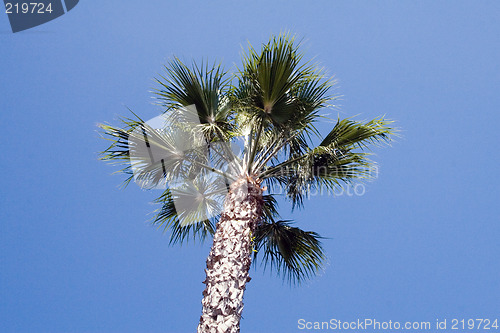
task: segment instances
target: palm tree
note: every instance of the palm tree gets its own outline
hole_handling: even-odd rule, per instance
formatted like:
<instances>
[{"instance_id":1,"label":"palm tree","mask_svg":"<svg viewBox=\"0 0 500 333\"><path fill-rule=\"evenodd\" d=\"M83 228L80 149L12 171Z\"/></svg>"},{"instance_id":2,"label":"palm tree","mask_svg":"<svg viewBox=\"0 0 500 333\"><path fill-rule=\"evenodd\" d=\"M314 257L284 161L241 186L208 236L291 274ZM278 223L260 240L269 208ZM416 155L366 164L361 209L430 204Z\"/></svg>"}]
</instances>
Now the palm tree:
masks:
<instances>
[{"instance_id":1,"label":"palm tree","mask_svg":"<svg viewBox=\"0 0 500 333\"><path fill-rule=\"evenodd\" d=\"M122 119L123 126L100 125L106 138L112 141L110 147L102 152L101 159L123 164L121 171L129 176L126 183L133 179L143 187L164 188L156 202L161 205L152 222L171 232L170 243L184 242L191 238L203 240L208 236L213 236L213 244L206 263L206 276L198 332L238 332L243 306L243 295L253 257L262 256L262 261L291 282L300 282L318 272L325 258L318 233L302 230L279 217L276 195L281 193L296 208L301 208L312 191L331 193L358 180L370 178L373 164L364 149L373 144L388 142L394 131L390 122L382 117L365 122L358 122L351 119L336 120L330 132L322 138L315 125L320 120L329 120L319 112L328 107L336 97L330 93L334 81L313 63L304 61L296 40L288 34L270 38L259 51L250 46L238 71L231 76L219 65L186 65L175 57L165 68L166 74L156 80L159 86L155 93L164 112L160 127L137 117ZM157 159L151 158L153 149Z\"/></svg>"}]
</instances>

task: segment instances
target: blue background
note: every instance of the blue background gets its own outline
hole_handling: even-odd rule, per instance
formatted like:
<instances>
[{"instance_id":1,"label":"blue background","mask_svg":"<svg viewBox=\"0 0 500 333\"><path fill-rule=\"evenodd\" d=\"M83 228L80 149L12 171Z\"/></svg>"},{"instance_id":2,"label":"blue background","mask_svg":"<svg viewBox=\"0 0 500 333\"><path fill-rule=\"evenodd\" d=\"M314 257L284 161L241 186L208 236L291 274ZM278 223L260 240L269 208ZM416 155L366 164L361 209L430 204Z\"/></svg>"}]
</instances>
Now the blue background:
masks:
<instances>
[{"instance_id":1,"label":"blue background","mask_svg":"<svg viewBox=\"0 0 500 333\"><path fill-rule=\"evenodd\" d=\"M155 206L148 203L159 193L142 191L134 185L120 191L121 176L109 176L116 169L97 160L97 152L107 146L97 133L97 122L117 123L117 115L128 115L127 106L149 120L161 111L151 104L153 77L162 71L162 65L175 54L186 60L219 59L230 69L240 61L241 46L266 42L271 34L289 30L303 37L307 58L315 58L340 81L335 91L342 95L340 117L356 116L360 120L387 114L403 131L391 148L374 150L381 171L377 180L367 185L363 196L314 197L301 212L290 213L287 205L281 207L285 217L293 217L302 228L321 233L330 260L323 274L299 287L288 286L270 272L257 267L247 288L242 332L299 332L297 322L301 317L307 321L349 320L372 318L382 321L427 321L500 317L500 246L498 154L500 109L500 1L251 1L176 2L116 1L81 1L70 13L41 26L13 35L6 14L0 14L0 118L1 122L0 233L0 332L194 332L200 314L205 262L211 243L168 247L168 237L147 223Z\"/></svg>"}]
</instances>

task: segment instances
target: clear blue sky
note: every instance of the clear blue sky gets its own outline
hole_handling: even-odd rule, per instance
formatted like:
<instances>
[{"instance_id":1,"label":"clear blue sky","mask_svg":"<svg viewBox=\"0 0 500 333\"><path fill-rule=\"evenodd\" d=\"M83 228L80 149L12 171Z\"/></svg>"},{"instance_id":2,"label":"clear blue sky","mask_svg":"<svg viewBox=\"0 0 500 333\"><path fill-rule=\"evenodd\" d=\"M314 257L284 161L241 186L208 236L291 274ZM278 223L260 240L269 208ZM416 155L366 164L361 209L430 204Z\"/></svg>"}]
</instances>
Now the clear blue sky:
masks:
<instances>
[{"instance_id":1,"label":"clear blue sky","mask_svg":"<svg viewBox=\"0 0 500 333\"><path fill-rule=\"evenodd\" d=\"M372 317L380 321L434 321L438 319L500 318L500 221L499 197L500 50L500 2L496 1L209 1L82 1L71 12L49 23L21 33L12 34L5 14L0 13L0 111L2 144L0 190L0 332L193 332L200 317L205 261L211 244L168 247L168 237L146 223L155 207L148 203L159 193L142 191L136 186L118 190L122 177L109 175L116 169L97 160L97 152L105 147L95 128L98 122L114 122L130 108L148 120L160 111L151 104L152 79L170 56L177 55L186 60L219 59L230 67L240 61L241 46L249 41L256 45L267 40L272 33L289 30L305 38L307 57L318 59L339 81L337 92L342 95L341 117L371 118L384 114L397 121L403 135L392 147L375 150L380 169L379 179L367 185L364 196L318 197L306 203L306 210L291 214L287 205L281 207L285 217L296 219L299 225L329 238L323 242L330 261L323 274L300 287L291 287L259 268L250 272L253 277L247 288L242 332L298 332L297 321L353 320Z\"/></svg>"}]
</instances>

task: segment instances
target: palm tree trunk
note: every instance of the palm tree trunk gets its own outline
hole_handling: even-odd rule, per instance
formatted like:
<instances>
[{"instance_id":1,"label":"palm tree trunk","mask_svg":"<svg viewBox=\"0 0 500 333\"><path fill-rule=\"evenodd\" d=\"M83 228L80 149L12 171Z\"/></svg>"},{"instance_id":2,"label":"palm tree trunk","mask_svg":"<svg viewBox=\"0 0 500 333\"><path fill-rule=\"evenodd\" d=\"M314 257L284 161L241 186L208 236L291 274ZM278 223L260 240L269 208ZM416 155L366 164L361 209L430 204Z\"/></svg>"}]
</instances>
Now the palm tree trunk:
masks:
<instances>
[{"instance_id":1,"label":"palm tree trunk","mask_svg":"<svg viewBox=\"0 0 500 333\"><path fill-rule=\"evenodd\" d=\"M252 237L261 214L262 208L262 190L258 182L249 177L244 177L234 182L231 186L224 205L224 210L217 225L212 247L207 260L206 277L202 303L202 313L198 327L198 333L235 333L241 331L239 326L243 305L243 296L246 283L250 281L249 270L251 264L252 244Z\"/></svg>"}]
</instances>

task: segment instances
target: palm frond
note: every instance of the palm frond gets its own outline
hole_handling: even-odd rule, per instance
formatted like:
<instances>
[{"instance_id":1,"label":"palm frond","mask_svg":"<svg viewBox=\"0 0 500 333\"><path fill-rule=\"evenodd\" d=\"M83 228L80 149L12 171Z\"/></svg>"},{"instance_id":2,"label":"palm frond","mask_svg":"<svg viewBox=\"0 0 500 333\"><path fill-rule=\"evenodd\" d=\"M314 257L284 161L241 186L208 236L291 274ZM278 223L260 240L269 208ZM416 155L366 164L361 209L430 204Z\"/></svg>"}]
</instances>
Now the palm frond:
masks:
<instances>
[{"instance_id":1,"label":"palm frond","mask_svg":"<svg viewBox=\"0 0 500 333\"><path fill-rule=\"evenodd\" d=\"M289 36L281 35L282 36L272 38L268 43L263 45L260 52L256 51L252 46L249 46L248 53L243 56L243 68L240 73L241 79L241 84L238 89L239 103L246 106L256 108L269 114L272 114L272 109L275 104L286 98L287 93L293 85L301 79L302 75L300 64L302 56L294 45L294 38Z\"/></svg>"},{"instance_id":2,"label":"palm frond","mask_svg":"<svg viewBox=\"0 0 500 333\"><path fill-rule=\"evenodd\" d=\"M207 137L209 141L216 137L223 138L231 133L231 107L227 96L229 88L229 83L230 79L220 64L214 64L211 66L207 63L199 65L193 62L192 66L188 67L179 58L175 58L168 63L165 67L166 76L161 75L155 80L161 87L154 90L162 106L166 107L166 112L175 116L177 109L193 105L196 111L200 125L203 131L207 132Z\"/></svg>"},{"instance_id":3,"label":"palm frond","mask_svg":"<svg viewBox=\"0 0 500 333\"><path fill-rule=\"evenodd\" d=\"M203 242L207 236L213 236L215 232L215 222L219 216L215 216L196 223L184 225L180 222L176 209L173 197L170 189L166 189L160 197L155 200L154 202L161 205L161 207L155 211L155 216L152 221L152 224L163 229L164 232L170 232L170 244L182 243L186 242L190 239L194 240L198 239Z\"/></svg>"},{"instance_id":4,"label":"palm frond","mask_svg":"<svg viewBox=\"0 0 500 333\"><path fill-rule=\"evenodd\" d=\"M355 181L371 179L375 176L375 164L368 159L369 153L356 151L356 148L368 148L370 144L376 145L389 142L396 130L390 126L392 122L383 118L376 118L367 122L357 122L349 119L339 120L335 126L318 147L308 150L304 153L293 156L279 163L269 166L260 173L257 177L265 179L271 189L275 188L286 189L286 195L291 201L293 207L301 207L305 198L312 192L322 193L326 191L331 194L346 185L352 185Z\"/></svg>"},{"instance_id":5,"label":"palm frond","mask_svg":"<svg viewBox=\"0 0 500 333\"><path fill-rule=\"evenodd\" d=\"M359 122L349 119L338 120L331 132L327 135L321 143L320 146L337 148L342 149L353 147L364 148L371 144L389 143L390 139L390 136L398 132L390 125L394 122L381 117L365 122Z\"/></svg>"},{"instance_id":6,"label":"palm frond","mask_svg":"<svg viewBox=\"0 0 500 333\"><path fill-rule=\"evenodd\" d=\"M263 199L262 218L261 218L263 222L268 223L272 223L277 219L280 217L278 210L278 205L277 201L273 195L265 195L261 198Z\"/></svg>"},{"instance_id":7,"label":"palm frond","mask_svg":"<svg viewBox=\"0 0 500 333\"><path fill-rule=\"evenodd\" d=\"M316 274L321 270L325 257L320 241L321 237L317 233L309 231L304 231L296 227L290 226L290 221L281 220L273 222L265 222L259 225L255 233L255 261L257 261L259 253L262 253L262 261L265 267L269 265L271 269L275 269L279 275L291 282L300 283L306 278L310 277Z\"/></svg>"},{"instance_id":8,"label":"palm frond","mask_svg":"<svg viewBox=\"0 0 500 333\"><path fill-rule=\"evenodd\" d=\"M250 46L243 59L243 66L238 75L239 83L232 95L232 103L237 113L246 115L236 117L236 127L246 127L250 124L248 165L250 173L262 168L262 162L271 160L278 151L267 151L272 155L264 157L262 153L275 138L287 138L284 144L280 146L289 157L295 157L304 153L309 147L310 136L319 134L314 124L320 118L319 111L337 97L329 95L329 90L335 81L327 79L323 71L315 65L308 62L302 62L303 56L293 36L281 35L271 39L268 43L263 45L260 53ZM259 162L254 164L255 157Z\"/></svg>"},{"instance_id":9,"label":"palm frond","mask_svg":"<svg viewBox=\"0 0 500 333\"><path fill-rule=\"evenodd\" d=\"M225 142L216 142L212 144L207 144L204 134L197 125L187 121L179 122L174 121L166 116L159 116L147 122L139 120L122 119L123 128L106 125L99 125L104 131L104 136L113 143L101 154L101 158L125 166L119 172L125 173L129 176L128 183L133 178L142 188L165 188L167 182L174 182L193 177L189 175L200 173L202 169L216 173L227 179L235 179L232 175L226 173L218 168L219 166L226 167L229 163L233 163L234 156L230 154ZM178 110L184 114L189 113L188 108L183 108ZM160 126L160 128L153 128L150 122ZM210 151L219 153L210 155Z\"/></svg>"},{"instance_id":10,"label":"palm frond","mask_svg":"<svg viewBox=\"0 0 500 333\"><path fill-rule=\"evenodd\" d=\"M117 127L105 124L98 124L98 127L102 130L101 137L106 140L111 142L109 147L99 153L99 159L121 167L122 168L113 173L124 173L127 177L121 186L126 187L133 178L133 173L130 161L129 137L132 132L141 126L144 122L136 115L137 119L125 118L121 118L122 127Z\"/></svg>"},{"instance_id":11,"label":"palm frond","mask_svg":"<svg viewBox=\"0 0 500 333\"><path fill-rule=\"evenodd\" d=\"M285 169L281 170L279 174L271 176L275 183L286 190L286 196L291 200L293 208L303 206L304 199L309 197L311 193L326 194L335 195L335 191L341 189L345 186L353 185L356 181L372 179L374 175L372 163L365 157L369 154L363 153L356 153L348 151L343 152L333 153L322 147L318 147L306 157L291 164Z\"/></svg>"}]
</instances>

